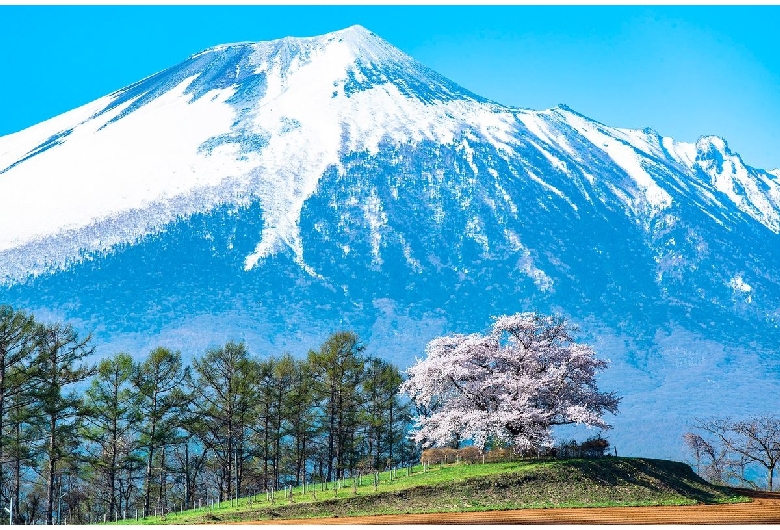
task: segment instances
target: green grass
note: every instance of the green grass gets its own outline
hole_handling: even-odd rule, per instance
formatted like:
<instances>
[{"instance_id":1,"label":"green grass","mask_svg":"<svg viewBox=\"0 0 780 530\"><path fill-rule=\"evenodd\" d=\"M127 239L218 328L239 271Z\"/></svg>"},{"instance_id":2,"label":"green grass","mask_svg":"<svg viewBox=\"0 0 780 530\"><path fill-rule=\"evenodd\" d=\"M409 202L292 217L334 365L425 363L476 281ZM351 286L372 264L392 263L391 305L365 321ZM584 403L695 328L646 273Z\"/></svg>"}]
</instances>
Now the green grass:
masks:
<instances>
[{"instance_id":1,"label":"green grass","mask_svg":"<svg viewBox=\"0 0 780 530\"><path fill-rule=\"evenodd\" d=\"M318 485L315 499L308 489L305 495L300 487L294 488L292 502L278 491L274 504L267 502L265 493L251 501L246 497L232 507L230 500L213 509L205 508L169 514L165 517L148 517L141 521L127 520L128 524L182 524L221 523L250 520L356 516L360 515L476 511L526 508L677 505L741 502L750 500L726 488L714 486L702 480L686 464L661 460L611 457L591 460L581 459L475 464L432 465L424 474L422 466L415 466L408 477L406 470L398 470L396 479L390 480L390 472L381 473L379 486L375 493L372 477L364 477L362 486L354 494L351 480L347 480L337 497L332 482L326 492Z\"/></svg>"}]
</instances>

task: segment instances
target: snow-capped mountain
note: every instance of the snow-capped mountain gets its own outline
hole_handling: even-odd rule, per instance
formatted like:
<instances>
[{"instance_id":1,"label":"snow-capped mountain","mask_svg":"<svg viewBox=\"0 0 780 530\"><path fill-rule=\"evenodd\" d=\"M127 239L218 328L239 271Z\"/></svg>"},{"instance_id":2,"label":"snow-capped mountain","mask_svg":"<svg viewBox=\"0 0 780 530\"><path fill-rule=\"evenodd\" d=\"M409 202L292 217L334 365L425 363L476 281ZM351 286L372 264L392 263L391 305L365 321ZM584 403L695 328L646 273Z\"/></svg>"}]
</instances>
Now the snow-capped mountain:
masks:
<instances>
[{"instance_id":1,"label":"snow-capped mountain","mask_svg":"<svg viewBox=\"0 0 780 530\"><path fill-rule=\"evenodd\" d=\"M609 128L564 106L542 111L508 107L483 99L432 71L360 26L322 36L219 46L194 55L182 63L68 113L0 139L0 280L2 300L45 316L67 319L102 342L103 355L122 349L141 352L163 343L192 354L230 338L244 338L257 354L304 353L338 328L356 329L373 352L407 367L432 337L445 332L485 331L492 315L528 310L562 313L581 325L582 337L613 362L601 385L625 396L611 439L624 454L682 457L681 432L695 415L760 413L774 405L765 400L780 391L780 355L776 352L780 309L780 172L750 168L720 137L704 136L695 143L679 142L650 130Z\"/></svg>"}]
</instances>

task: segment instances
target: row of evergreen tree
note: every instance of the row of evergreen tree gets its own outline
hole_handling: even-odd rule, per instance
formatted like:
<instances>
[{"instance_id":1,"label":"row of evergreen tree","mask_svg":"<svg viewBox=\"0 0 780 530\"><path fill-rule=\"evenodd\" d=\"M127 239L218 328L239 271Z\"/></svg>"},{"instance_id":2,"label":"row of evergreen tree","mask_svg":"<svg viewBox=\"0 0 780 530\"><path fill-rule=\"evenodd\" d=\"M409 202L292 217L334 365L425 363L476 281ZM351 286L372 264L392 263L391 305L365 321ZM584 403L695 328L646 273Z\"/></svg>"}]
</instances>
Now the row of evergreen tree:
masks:
<instances>
[{"instance_id":1,"label":"row of evergreen tree","mask_svg":"<svg viewBox=\"0 0 780 530\"><path fill-rule=\"evenodd\" d=\"M187 365L179 352L160 347L138 362L124 352L91 365L95 352L89 337L81 339L71 325L37 323L31 315L0 305L0 502L8 508L13 503L14 523L84 523L156 513L239 497L306 481L322 483L414 460L420 456L406 436L411 420L409 406L400 401L398 391L402 378L396 367L380 359L364 356L364 347L353 332L337 332L302 360L289 355L259 359L249 354L244 344L233 342L210 349Z\"/></svg>"}]
</instances>

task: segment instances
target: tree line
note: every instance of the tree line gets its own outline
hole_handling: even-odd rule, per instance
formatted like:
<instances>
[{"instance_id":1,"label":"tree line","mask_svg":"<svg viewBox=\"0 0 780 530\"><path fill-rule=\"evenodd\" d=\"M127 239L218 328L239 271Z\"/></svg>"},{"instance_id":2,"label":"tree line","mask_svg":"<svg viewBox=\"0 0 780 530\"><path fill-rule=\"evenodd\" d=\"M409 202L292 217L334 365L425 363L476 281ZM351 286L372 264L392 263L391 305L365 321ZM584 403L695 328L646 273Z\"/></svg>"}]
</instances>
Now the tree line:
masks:
<instances>
[{"instance_id":1,"label":"tree line","mask_svg":"<svg viewBox=\"0 0 780 530\"><path fill-rule=\"evenodd\" d=\"M364 355L365 347L353 332L333 333L323 344L300 359L289 354L264 358L253 357L242 342L229 342L185 363L180 352L159 346L139 361L127 353L118 353L95 364L89 362L95 352L90 336L81 338L71 325L38 323L32 315L0 305L0 502L6 507L13 505L13 523L84 523L165 512L215 500L221 502L250 494L308 482L322 483L419 459L419 452L407 436L412 420L411 406L400 399L398 391L403 379L397 367L383 360Z\"/></svg>"}]
</instances>

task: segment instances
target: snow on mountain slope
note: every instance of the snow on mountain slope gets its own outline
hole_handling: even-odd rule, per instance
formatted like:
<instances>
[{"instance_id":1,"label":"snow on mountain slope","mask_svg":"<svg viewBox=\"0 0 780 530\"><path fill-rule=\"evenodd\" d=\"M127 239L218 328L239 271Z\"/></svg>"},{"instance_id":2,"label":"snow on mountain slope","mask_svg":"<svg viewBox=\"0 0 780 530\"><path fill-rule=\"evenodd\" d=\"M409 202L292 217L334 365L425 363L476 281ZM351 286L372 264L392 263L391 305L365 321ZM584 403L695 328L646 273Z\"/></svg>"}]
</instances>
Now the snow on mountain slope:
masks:
<instances>
[{"instance_id":1,"label":"snow on mountain slope","mask_svg":"<svg viewBox=\"0 0 780 530\"><path fill-rule=\"evenodd\" d=\"M739 156L731 151L723 139L713 136L700 138L697 144L697 157L695 165L711 179L710 183L717 190L724 194L740 209L774 232L780 234L780 185L776 177L764 171L754 169L744 164Z\"/></svg>"},{"instance_id":2,"label":"snow on mountain slope","mask_svg":"<svg viewBox=\"0 0 780 530\"><path fill-rule=\"evenodd\" d=\"M299 224L301 208L329 167L342 168L341 159L346 153L365 152L375 154L385 142L397 145L427 141L448 145L477 141L491 144L501 158L514 159L527 156L520 148L530 143L560 173L573 179L586 178L577 185L583 197L622 202L639 222L646 225L673 203L668 184L648 171L655 166L694 180L699 170L710 178L703 191L716 204L720 195L776 233L780 230L780 193L775 177L745 167L721 140L701 139L695 147L641 131L609 128L563 107L539 112L503 107L475 96L423 66L362 27L357 26L319 37L219 46L191 56L187 61L85 106L0 140L0 251L7 255L0 274L4 283L22 280L24 276L58 268L158 231L168 223L221 205L261 201L264 228L256 247L245 259L245 269L251 269L263 258L289 248L301 266L313 273L304 263ZM575 205L579 201L565 195L542 176L548 168L528 167L525 176ZM589 167L594 156L630 179L619 181L603 179ZM593 186L608 190L594 194Z\"/></svg>"},{"instance_id":3,"label":"snow on mountain slope","mask_svg":"<svg viewBox=\"0 0 780 530\"><path fill-rule=\"evenodd\" d=\"M71 121L56 140L49 139L28 151L27 157L5 165L1 177L3 196L11 198L2 210L2 226L12 228L1 233L0 249L4 250L64 230L81 227L132 209L142 209L150 203L186 194L194 189L215 185L246 170L234 151L225 156L203 156L197 149L207 138L229 127L233 117L224 102L231 91L214 91L212 99L189 103L181 97L187 84L182 84L133 113L113 123L106 124L122 107L91 119ZM17 134L3 139L2 145L16 146ZM22 140L35 130L18 133Z\"/></svg>"},{"instance_id":4,"label":"snow on mountain slope","mask_svg":"<svg viewBox=\"0 0 780 530\"><path fill-rule=\"evenodd\" d=\"M126 241L131 241L175 219L252 196L261 201L266 227L254 252L245 259L249 269L261 258L287 245L300 260L301 245L296 226L302 205L327 167L338 164L342 151L376 151L381 141L421 141L450 142L466 123L500 147L511 141L512 118L430 71L364 29L355 27L321 37L221 46L199 53L183 63L76 111L0 140L0 196L8 198L0 211L0 251L16 248L69 231L118 220ZM110 238L104 241L81 241L86 252L102 251L121 241ZM55 251L62 265L78 257ZM21 272L4 270L6 279ZM128 221L127 212L140 212ZM426 92L412 92L419 85ZM31 187L37 194L24 193Z\"/></svg>"},{"instance_id":5,"label":"snow on mountain slope","mask_svg":"<svg viewBox=\"0 0 780 530\"><path fill-rule=\"evenodd\" d=\"M604 151L610 159L635 181L636 187L632 194L633 200L631 205L636 213L641 213L644 205L650 214L656 213L670 206L672 201L671 197L647 172L643 166L642 152L638 150L633 146L616 136L614 132L603 126L578 114L560 109L558 113L564 122L589 141L593 146Z\"/></svg>"}]
</instances>

